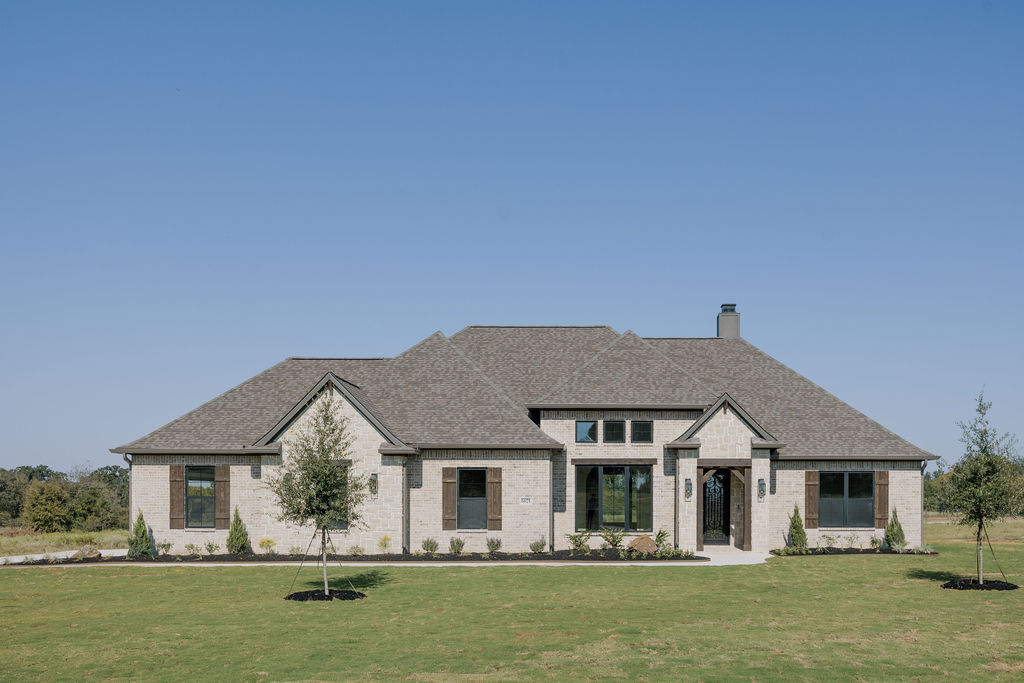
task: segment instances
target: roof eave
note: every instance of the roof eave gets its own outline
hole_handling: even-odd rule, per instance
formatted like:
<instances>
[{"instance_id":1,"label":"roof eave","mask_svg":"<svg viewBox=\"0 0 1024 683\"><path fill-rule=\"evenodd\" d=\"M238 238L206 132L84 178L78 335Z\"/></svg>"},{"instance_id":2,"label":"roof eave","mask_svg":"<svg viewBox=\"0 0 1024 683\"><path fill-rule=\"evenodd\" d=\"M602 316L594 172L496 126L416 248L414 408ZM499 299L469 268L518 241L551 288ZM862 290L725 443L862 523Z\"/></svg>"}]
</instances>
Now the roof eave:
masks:
<instances>
[{"instance_id":1,"label":"roof eave","mask_svg":"<svg viewBox=\"0 0 1024 683\"><path fill-rule=\"evenodd\" d=\"M547 443L499 443L495 444L475 443L417 443L413 445L421 452L425 450L535 450L558 451L564 450L564 444L553 442Z\"/></svg>"},{"instance_id":2,"label":"roof eave","mask_svg":"<svg viewBox=\"0 0 1024 683\"><path fill-rule=\"evenodd\" d=\"M276 455L281 453L281 445L277 443L260 446L245 446L237 448L202 448L160 447L137 447L125 446L109 449L111 453L131 455L258 455L263 454Z\"/></svg>"},{"instance_id":3,"label":"roof eave","mask_svg":"<svg viewBox=\"0 0 1024 683\"><path fill-rule=\"evenodd\" d=\"M525 406L530 409L554 410L559 409L582 409L607 410L611 409L636 410L705 410L709 404L639 403L570 403L560 402L558 403L526 403Z\"/></svg>"}]
</instances>

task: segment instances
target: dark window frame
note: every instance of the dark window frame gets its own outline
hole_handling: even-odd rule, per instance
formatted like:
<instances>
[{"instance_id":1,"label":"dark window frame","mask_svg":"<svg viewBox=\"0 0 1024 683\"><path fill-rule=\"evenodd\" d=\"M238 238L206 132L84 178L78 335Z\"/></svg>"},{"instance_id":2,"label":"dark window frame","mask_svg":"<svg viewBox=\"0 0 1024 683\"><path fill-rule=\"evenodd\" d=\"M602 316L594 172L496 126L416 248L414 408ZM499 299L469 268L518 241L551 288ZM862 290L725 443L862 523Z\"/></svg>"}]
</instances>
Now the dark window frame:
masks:
<instances>
[{"instance_id":1,"label":"dark window frame","mask_svg":"<svg viewBox=\"0 0 1024 683\"><path fill-rule=\"evenodd\" d=\"M184 529L216 529L216 466L207 466L185 466L184 505L185 517ZM196 479L200 481L208 481L212 483L210 495L190 495L189 489L190 471L203 470L209 472L209 479ZM210 519L210 524L193 524L190 513L191 507L189 501L193 499L199 499L212 505L213 509Z\"/></svg>"},{"instance_id":2,"label":"dark window frame","mask_svg":"<svg viewBox=\"0 0 1024 683\"><path fill-rule=\"evenodd\" d=\"M653 443L654 439L653 424L653 420L632 420L630 426L630 439L631 443ZM646 440L641 440L636 438L635 427L639 424L645 424L650 426L650 438Z\"/></svg>"},{"instance_id":3,"label":"dark window frame","mask_svg":"<svg viewBox=\"0 0 1024 683\"><path fill-rule=\"evenodd\" d=\"M605 465L575 465L574 473L578 482L580 469L590 467L596 467L598 471L598 504L597 508L598 530L603 528L602 522L604 509L604 486L602 485L605 467L616 468L623 468L625 481L625 500L624 504L626 512L622 529L625 533L637 533L653 531L654 505L654 483L653 479L654 469L653 465L637 465L624 462ZM629 515L632 493L630 484L632 480L631 469L645 469L649 471L651 486L650 506L651 504L650 516L652 523L650 528L640 528L634 529L629 526ZM578 504L576 504L575 520L574 520L576 532L587 530L585 520L582 526L578 517ZM574 496L578 494L578 483L575 483Z\"/></svg>"},{"instance_id":4,"label":"dark window frame","mask_svg":"<svg viewBox=\"0 0 1024 683\"><path fill-rule=\"evenodd\" d=\"M614 420L604 420L602 427L602 437L604 443L625 444L626 442L626 420ZM607 428L609 424L616 424L621 425L622 431L622 436L621 440L609 440Z\"/></svg>"},{"instance_id":5,"label":"dark window frame","mask_svg":"<svg viewBox=\"0 0 1024 683\"><path fill-rule=\"evenodd\" d=\"M457 530L487 530L488 481L488 475L486 467L458 467L456 474L456 526ZM462 496L462 473L469 471L482 471L484 474L484 496ZM467 500L478 501L483 500L483 518L481 526L463 526L462 504L463 500Z\"/></svg>"},{"instance_id":6,"label":"dark window frame","mask_svg":"<svg viewBox=\"0 0 1024 683\"><path fill-rule=\"evenodd\" d=\"M575 420L575 433L576 443L599 443L599 420ZM586 423L593 424L594 434L594 439L591 441L580 440L579 435L579 425Z\"/></svg>"},{"instance_id":7,"label":"dark window frame","mask_svg":"<svg viewBox=\"0 0 1024 683\"><path fill-rule=\"evenodd\" d=\"M876 494L875 471L858 471L819 471L818 519L818 528L832 529L855 528L875 529L874 512ZM871 493L870 502L871 513L869 523L859 524L850 524L849 504L850 476L855 474L871 476L871 483L870 487ZM821 482L824 475L841 475L843 479L843 495L842 499L843 509L843 517L842 524L831 524L824 512L823 503L827 500L836 500L823 497ZM864 498L855 500L869 500Z\"/></svg>"}]
</instances>

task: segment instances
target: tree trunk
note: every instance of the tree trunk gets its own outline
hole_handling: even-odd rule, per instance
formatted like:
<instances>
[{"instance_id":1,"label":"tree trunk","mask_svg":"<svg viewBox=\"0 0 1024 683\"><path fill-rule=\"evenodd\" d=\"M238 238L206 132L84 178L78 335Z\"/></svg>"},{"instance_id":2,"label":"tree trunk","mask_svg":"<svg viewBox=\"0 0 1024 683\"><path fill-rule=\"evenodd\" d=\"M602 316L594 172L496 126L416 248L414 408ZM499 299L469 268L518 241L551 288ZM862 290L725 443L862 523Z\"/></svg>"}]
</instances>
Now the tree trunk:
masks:
<instances>
[{"instance_id":1,"label":"tree trunk","mask_svg":"<svg viewBox=\"0 0 1024 683\"><path fill-rule=\"evenodd\" d=\"M326 541L326 529L322 527L322 548L323 574L323 581L325 598L330 596L327 577L327 564Z\"/></svg>"},{"instance_id":2,"label":"tree trunk","mask_svg":"<svg viewBox=\"0 0 1024 683\"><path fill-rule=\"evenodd\" d=\"M983 585L983 556L982 533L982 525L979 524L977 535L977 557L978 579L979 585Z\"/></svg>"}]
</instances>

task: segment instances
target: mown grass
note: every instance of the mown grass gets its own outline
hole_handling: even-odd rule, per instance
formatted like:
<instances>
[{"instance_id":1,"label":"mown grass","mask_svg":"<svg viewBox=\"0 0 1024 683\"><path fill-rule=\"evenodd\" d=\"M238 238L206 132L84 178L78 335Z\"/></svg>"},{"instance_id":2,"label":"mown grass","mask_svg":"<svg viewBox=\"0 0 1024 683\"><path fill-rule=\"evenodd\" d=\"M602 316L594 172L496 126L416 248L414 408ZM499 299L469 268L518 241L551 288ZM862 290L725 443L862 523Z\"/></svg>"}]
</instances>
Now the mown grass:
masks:
<instances>
[{"instance_id":1,"label":"mown grass","mask_svg":"<svg viewBox=\"0 0 1024 683\"><path fill-rule=\"evenodd\" d=\"M359 602L297 603L282 600L295 570L286 568L133 567L125 568L0 568L0 679L31 678L263 679L436 678L463 676L473 679L591 678L808 679L852 679L925 678L939 675L1019 679L1024 669L1024 591L991 593L946 591L938 587L954 573L970 574L974 561L970 543L939 541L939 556L851 556L774 558L764 565L741 567L539 567L331 569L334 587L348 588L346 577L369 596ZM1024 583L1024 545L993 540L999 559L1011 582ZM315 588L318 574L311 568L300 576L297 588Z\"/></svg>"},{"instance_id":2,"label":"mown grass","mask_svg":"<svg viewBox=\"0 0 1024 683\"><path fill-rule=\"evenodd\" d=\"M107 530L94 532L76 531L45 533L23 533L17 529L9 529L5 531L0 530L0 556L42 553L78 549L87 544L91 544L101 549L110 549L127 548L128 530Z\"/></svg>"}]
</instances>

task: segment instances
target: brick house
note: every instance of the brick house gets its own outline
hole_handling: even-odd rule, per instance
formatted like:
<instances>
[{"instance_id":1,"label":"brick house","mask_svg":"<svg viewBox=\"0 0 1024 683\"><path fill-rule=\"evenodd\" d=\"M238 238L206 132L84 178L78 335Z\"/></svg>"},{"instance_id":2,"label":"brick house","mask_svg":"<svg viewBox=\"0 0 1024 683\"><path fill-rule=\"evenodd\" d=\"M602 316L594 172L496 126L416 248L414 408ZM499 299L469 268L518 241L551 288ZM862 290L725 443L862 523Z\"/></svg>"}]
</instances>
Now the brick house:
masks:
<instances>
[{"instance_id":1,"label":"brick house","mask_svg":"<svg viewBox=\"0 0 1024 683\"><path fill-rule=\"evenodd\" d=\"M310 406L327 390L338 399L355 439L350 466L371 479L361 527L334 534L340 547L374 548L384 535L396 550L417 551L425 538L435 538L444 549L453 535L465 539L467 551L483 551L487 537L501 537L505 551L522 551L541 537L550 548L567 548L566 535L580 529L623 528L629 537L666 529L677 548L696 550L718 543L760 553L784 545L793 504L801 509L812 546L826 533L865 545L881 533L892 511L897 510L910 545L922 544L922 469L932 455L912 445L742 339L735 305L722 305L716 338L644 338L605 327L468 327L449 338L438 332L392 359L289 358L140 439L112 450L131 462L131 519L142 510L157 542L169 542L178 551L187 543L224 545L231 513L237 507L254 543L265 536L274 539L279 550L308 544L312 530L282 524L263 478L289 456L289 436L308 419Z\"/></svg>"}]
</instances>

